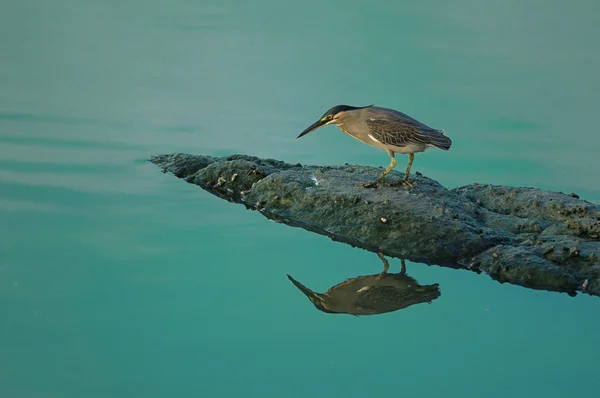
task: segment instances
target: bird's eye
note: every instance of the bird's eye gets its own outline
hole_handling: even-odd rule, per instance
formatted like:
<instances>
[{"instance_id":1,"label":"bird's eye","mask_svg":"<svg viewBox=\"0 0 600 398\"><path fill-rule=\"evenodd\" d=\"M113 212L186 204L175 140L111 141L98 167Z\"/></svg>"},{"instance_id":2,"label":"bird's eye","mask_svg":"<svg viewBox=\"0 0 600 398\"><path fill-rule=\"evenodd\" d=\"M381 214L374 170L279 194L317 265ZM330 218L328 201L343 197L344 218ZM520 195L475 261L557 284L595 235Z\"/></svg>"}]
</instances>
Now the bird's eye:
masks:
<instances>
[{"instance_id":1,"label":"bird's eye","mask_svg":"<svg viewBox=\"0 0 600 398\"><path fill-rule=\"evenodd\" d=\"M329 120L332 120L333 119L333 115L331 114L327 116L328 121Z\"/></svg>"}]
</instances>

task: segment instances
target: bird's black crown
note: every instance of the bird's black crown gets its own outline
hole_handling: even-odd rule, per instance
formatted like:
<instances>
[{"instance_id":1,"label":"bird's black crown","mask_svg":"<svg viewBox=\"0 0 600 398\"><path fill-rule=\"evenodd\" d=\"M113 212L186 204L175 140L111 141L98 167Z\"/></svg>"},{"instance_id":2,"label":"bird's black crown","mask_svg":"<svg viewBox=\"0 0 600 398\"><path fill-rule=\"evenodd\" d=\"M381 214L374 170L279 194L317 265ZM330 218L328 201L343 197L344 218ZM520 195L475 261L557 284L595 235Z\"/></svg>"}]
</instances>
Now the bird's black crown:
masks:
<instances>
[{"instance_id":1,"label":"bird's black crown","mask_svg":"<svg viewBox=\"0 0 600 398\"><path fill-rule=\"evenodd\" d=\"M324 113L323 117L330 115L335 115L341 112L360 109L369 107L374 105L371 105L359 107L358 107L346 105L336 105Z\"/></svg>"}]
</instances>

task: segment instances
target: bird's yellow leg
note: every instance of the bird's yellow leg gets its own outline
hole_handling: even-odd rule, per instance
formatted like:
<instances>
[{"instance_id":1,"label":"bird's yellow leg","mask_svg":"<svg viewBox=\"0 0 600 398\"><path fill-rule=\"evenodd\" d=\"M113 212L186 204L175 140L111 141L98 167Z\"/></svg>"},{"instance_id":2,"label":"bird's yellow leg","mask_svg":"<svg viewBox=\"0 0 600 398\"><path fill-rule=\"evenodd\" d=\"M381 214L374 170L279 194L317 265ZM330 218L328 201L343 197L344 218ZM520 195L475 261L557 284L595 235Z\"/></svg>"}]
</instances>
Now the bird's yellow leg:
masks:
<instances>
[{"instance_id":1,"label":"bird's yellow leg","mask_svg":"<svg viewBox=\"0 0 600 398\"><path fill-rule=\"evenodd\" d=\"M399 272L403 275L406 274L406 268L405 259L403 258L401 258L401 272Z\"/></svg>"},{"instance_id":2,"label":"bird's yellow leg","mask_svg":"<svg viewBox=\"0 0 600 398\"><path fill-rule=\"evenodd\" d=\"M390 173L397 163L394 153L390 151L387 151L391 158L391 162L387 169L374 181L373 182L364 184L364 187L368 188L373 187L375 187L386 175Z\"/></svg>"},{"instance_id":3,"label":"bird's yellow leg","mask_svg":"<svg viewBox=\"0 0 600 398\"><path fill-rule=\"evenodd\" d=\"M414 155L413 153L409 153L409 159L406 170L404 179L403 179L402 183L409 186L414 187L414 186L408 179L409 175L412 165L414 159Z\"/></svg>"},{"instance_id":4,"label":"bird's yellow leg","mask_svg":"<svg viewBox=\"0 0 600 398\"><path fill-rule=\"evenodd\" d=\"M377 279L379 279L383 278L386 274L389 268L389 264L387 260L383 255L383 254L379 252L377 253L378 257L382 260L384 266L384 270L377 276Z\"/></svg>"}]
</instances>

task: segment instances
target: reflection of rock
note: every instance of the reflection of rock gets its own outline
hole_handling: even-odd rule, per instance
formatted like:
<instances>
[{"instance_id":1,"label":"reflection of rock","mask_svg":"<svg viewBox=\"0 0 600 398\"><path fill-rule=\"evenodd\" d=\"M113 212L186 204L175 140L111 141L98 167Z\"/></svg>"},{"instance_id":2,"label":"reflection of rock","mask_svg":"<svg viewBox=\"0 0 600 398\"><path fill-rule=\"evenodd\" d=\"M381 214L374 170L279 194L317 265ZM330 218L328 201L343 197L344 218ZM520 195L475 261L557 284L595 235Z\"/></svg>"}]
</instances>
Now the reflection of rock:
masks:
<instances>
[{"instance_id":1,"label":"reflection of rock","mask_svg":"<svg viewBox=\"0 0 600 398\"><path fill-rule=\"evenodd\" d=\"M150 160L163 169L224 199L243 204L271 219L306 229L367 250L413 261L485 272L497 280L533 288L574 293L587 280L586 293L600 295L600 210L598 206L568 195L535 189L475 184L449 190L432 180L416 173L412 180L417 187L410 189L400 186L384 186L374 189L367 189L358 185L379 175L381 169L359 166L324 167L293 165L274 160L241 155L219 158L181 154L155 156ZM385 179L393 183L400 180L402 173L394 171Z\"/></svg>"},{"instance_id":2,"label":"reflection of rock","mask_svg":"<svg viewBox=\"0 0 600 398\"><path fill-rule=\"evenodd\" d=\"M306 287L288 275L291 282L303 293L307 296L317 309L327 313L340 313L356 315L369 315L385 313L399 310L417 304L426 302L430 303L441 295L437 283L430 285L419 285L415 279L405 274L406 268L403 259L401 272L397 274L388 273L389 264L383 256L378 254L384 263L384 271L379 274L369 275L352 278L332 287L325 293L317 293Z\"/></svg>"}]
</instances>

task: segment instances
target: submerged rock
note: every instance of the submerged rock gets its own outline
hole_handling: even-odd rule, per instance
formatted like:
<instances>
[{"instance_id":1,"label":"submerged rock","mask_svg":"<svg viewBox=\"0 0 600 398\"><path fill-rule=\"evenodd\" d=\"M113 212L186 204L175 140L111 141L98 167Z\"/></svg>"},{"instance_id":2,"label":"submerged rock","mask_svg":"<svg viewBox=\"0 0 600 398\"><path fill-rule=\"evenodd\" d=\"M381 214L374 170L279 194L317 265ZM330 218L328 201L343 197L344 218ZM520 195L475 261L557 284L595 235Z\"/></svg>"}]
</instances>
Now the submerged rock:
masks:
<instances>
[{"instance_id":1,"label":"submerged rock","mask_svg":"<svg viewBox=\"0 0 600 398\"><path fill-rule=\"evenodd\" d=\"M433 180L416 173L411 178L416 187L408 189L400 184L402 174L393 170L386 178L386 183L372 190L360 185L373 180L381 173L380 169L356 165L336 166L305 166L243 155L222 157L198 156L186 154L168 154L151 157L150 161L168 172L231 202L241 203L273 220L328 236L333 239L374 252L422 263L485 272L495 279L531 288L574 293L586 282L585 293L600 295L600 207L575 196L537 189L475 184L449 190Z\"/></svg>"}]
</instances>

